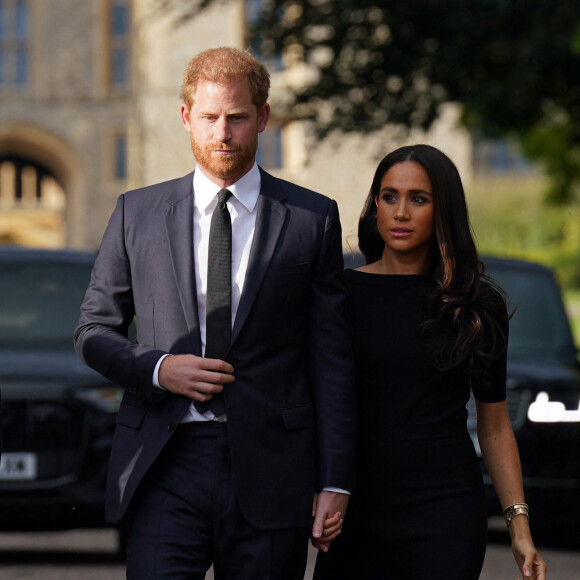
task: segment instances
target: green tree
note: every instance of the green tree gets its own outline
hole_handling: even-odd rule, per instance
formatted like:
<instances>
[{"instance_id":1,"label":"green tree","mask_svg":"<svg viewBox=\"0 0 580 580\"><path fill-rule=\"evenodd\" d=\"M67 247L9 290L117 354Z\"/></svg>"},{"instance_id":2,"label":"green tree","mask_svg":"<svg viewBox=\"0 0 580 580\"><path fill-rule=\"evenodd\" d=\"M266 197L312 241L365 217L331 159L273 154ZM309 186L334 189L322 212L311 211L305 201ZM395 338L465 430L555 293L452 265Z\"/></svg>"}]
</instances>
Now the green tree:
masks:
<instances>
[{"instance_id":1,"label":"green tree","mask_svg":"<svg viewBox=\"0 0 580 580\"><path fill-rule=\"evenodd\" d=\"M315 82L296 91L288 109L290 115L312 118L322 136L331 129L373 131L388 121L427 128L435 118L438 106L444 101L457 101L463 105L465 124L476 132L493 137L512 135L520 140L528 156L542 163L551 180L550 199L560 202L570 200L580 178L580 17L577 0L470 0L416 0L375 2L364 0L288 0L284 2L266 2L255 31L262 52L286 54L290 60L300 60L316 70Z\"/></svg>"},{"instance_id":2,"label":"green tree","mask_svg":"<svg viewBox=\"0 0 580 580\"><path fill-rule=\"evenodd\" d=\"M510 135L518 138L529 157L542 163L551 181L550 199L557 202L570 201L580 181L580 14L577 0L378 0L261 0L262 12L252 31L252 49L265 56L282 55L286 65L300 64L309 66L311 82L293 89L283 111L289 118L311 118L321 137L333 129L370 132L390 122L427 128L435 119L439 105L449 100L463 104L465 125L477 133L493 137ZM181 6L181 17L193 15L212 0L205 0L189 3L178 0L158 0L166 6Z\"/></svg>"}]
</instances>

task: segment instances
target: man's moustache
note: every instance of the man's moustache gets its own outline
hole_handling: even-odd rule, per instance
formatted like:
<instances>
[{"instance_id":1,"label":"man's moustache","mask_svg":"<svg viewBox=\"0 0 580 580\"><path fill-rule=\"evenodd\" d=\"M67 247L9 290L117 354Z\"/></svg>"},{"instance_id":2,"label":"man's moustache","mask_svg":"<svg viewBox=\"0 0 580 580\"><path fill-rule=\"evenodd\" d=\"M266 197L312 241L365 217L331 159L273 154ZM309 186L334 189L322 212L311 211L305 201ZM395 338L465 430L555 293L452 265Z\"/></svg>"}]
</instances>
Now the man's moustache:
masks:
<instances>
[{"instance_id":1,"label":"man's moustache","mask_svg":"<svg viewBox=\"0 0 580 580\"><path fill-rule=\"evenodd\" d=\"M239 151L242 149L239 147L233 147L221 144L214 144L216 145L211 145L206 148L209 151L230 151L234 152Z\"/></svg>"}]
</instances>

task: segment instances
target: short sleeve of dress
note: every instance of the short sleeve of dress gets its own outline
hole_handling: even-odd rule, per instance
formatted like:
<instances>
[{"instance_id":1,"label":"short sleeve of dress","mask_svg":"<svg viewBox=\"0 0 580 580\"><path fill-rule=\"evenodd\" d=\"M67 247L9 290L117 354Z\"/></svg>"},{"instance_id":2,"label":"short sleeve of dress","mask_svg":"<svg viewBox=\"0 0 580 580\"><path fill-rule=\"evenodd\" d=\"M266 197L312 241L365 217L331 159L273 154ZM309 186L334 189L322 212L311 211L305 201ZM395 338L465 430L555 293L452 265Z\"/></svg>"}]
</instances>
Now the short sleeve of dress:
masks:
<instances>
[{"instance_id":1,"label":"short sleeve of dress","mask_svg":"<svg viewBox=\"0 0 580 580\"><path fill-rule=\"evenodd\" d=\"M473 387L473 393L476 399L482 402L489 403L501 402L506 399L506 378L507 356L507 349L509 329L507 310L504 299L494 291L498 302L496 306L498 315L501 320L500 325L500 330L503 335L498 337L499 344L503 346L501 352L495 360L490 368L489 375L490 383L486 387Z\"/></svg>"}]
</instances>

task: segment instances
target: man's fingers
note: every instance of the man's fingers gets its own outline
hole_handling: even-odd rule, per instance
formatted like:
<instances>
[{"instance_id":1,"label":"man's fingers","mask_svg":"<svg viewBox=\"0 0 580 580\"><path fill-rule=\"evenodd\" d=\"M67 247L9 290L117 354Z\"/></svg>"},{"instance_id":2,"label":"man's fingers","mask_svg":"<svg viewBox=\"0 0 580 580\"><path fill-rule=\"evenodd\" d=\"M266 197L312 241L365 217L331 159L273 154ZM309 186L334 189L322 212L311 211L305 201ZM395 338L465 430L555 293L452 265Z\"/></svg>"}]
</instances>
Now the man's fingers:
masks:
<instances>
[{"instance_id":1,"label":"man's fingers","mask_svg":"<svg viewBox=\"0 0 580 580\"><path fill-rule=\"evenodd\" d=\"M234 368L228 363L215 359L201 359L195 360L195 363L184 368L184 372L191 381L202 383L224 384L233 382L235 378L233 374Z\"/></svg>"},{"instance_id":2,"label":"man's fingers","mask_svg":"<svg viewBox=\"0 0 580 580\"><path fill-rule=\"evenodd\" d=\"M190 386L186 391L185 395L186 394L191 398L197 401L204 402L208 401L213 398L216 393L223 391L223 385L212 384L208 383L207 384L201 383L196 383Z\"/></svg>"},{"instance_id":3,"label":"man's fingers","mask_svg":"<svg viewBox=\"0 0 580 580\"><path fill-rule=\"evenodd\" d=\"M235 381L233 374L234 368L228 363L218 359L206 359L192 355L176 355L165 357L161 363L159 370L159 384L174 393L186 396L194 400L204 402L209 400L217 393L222 392L224 384L229 384Z\"/></svg>"},{"instance_id":4,"label":"man's fingers","mask_svg":"<svg viewBox=\"0 0 580 580\"><path fill-rule=\"evenodd\" d=\"M234 369L232 365L222 360L205 358L192 355L175 355L165 357L161 363L160 372L164 371L196 378L203 381L212 382L211 378L233 377ZM225 382L221 379L220 382Z\"/></svg>"},{"instance_id":5,"label":"man's fingers","mask_svg":"<svg viewBox=\"0 0 580 580\"><path fill-rule=\"evenodd\" d=\"M314 538L323 538L325 540L331 536L336 536L341 529L343 520L342 520L340 512L336 512L334 516L323 519L324 514L316 515L313 527L313 532L312 534Z\"/></svg>"},{"instance_id":6,"label":"man's fingers","mask_svg":"<svg viewBox=\"0 0 580 580\"><path fill-rule=\"evenodd\" d=\"M207 371L199 371L195 377L196 381L202 383L209 383L219 385L234 382L235 378L232 374L223 373Z\"/></svg>"},{"instance_id":7,"label":"man's fingers","mask_svg":"<svg viewBox=\"0 0 580 580\"><path fill-rule=\"evenodd\" d=\"M335 532L330 532L331 536L327 536L328 532L326 528L336 526L336 518L340 520L339 527L342 526L342 515L345 511L350 497L346 494L327 490L323 490L318 494L316 504L316 511L312 531L313 545L319 549L325 551L330 547L332 539L339 533Z\"/></svg>"},{"instance_id":8,"label":"man's fingers","mask_svg":"<svg viewBox=\"0 0 580 580\"><path fill-rule=\"evenodd\" d=\"M326 553L329 549L331 544L338 536L341 532L343 521L340 511L337 511L333 516L324 518L324 513L317 514L314 522L311 541L312 545L317 549Z\"/></svg>"},{"instance_id":9,"label":"man's fingers","mask_svg":"<svg viewBox=\"0 0 580 580\"><path fill-rule=\"evenodd\" d=\"M233 366L225 361L218 359L202 358L202 368L209 370L227 374L234 374L234 370Z\"/></svg>"},{"instance_id":10,"label":"man's fingers","mask_svg":"<svg viewBox=\"0 0 580 580\"><path fill-rule=\"evenodd\" d=\"M324 514L320 513L317 513L314 520L312 531L312 536L315 538L321 538L323 533L324 525Z\"/></svg>"}]
</instances>

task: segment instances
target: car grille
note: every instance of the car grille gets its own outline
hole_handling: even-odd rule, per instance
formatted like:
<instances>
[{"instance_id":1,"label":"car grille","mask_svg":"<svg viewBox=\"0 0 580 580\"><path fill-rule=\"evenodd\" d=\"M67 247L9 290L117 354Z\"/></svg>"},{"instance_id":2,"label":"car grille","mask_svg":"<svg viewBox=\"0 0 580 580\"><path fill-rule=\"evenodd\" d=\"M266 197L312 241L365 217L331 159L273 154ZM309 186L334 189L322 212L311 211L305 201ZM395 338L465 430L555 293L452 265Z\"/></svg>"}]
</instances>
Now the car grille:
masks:
<instances>
[{"instance_id":1,"label":"car grille","mask_svg":"<svg viewBox=\"0 0 580 580\"><path fill-rule=\"evenodd\" d=\"M3 452L33 453L37 456L38 470L36 482L67 479L73 478L78 469L84 439L83 435L84 413L82 409L65 401L24 401L2 400L3 437Z\"/></svg>"}]
</instances>

